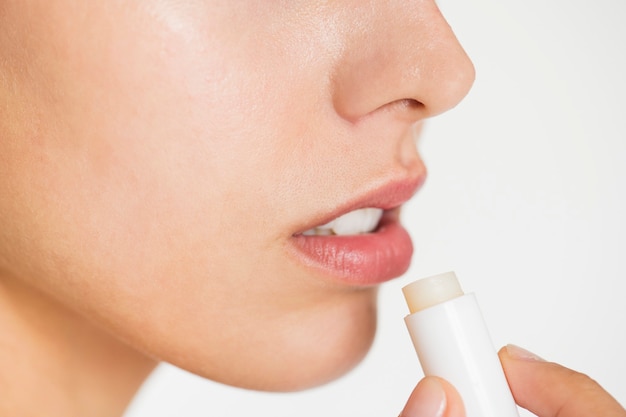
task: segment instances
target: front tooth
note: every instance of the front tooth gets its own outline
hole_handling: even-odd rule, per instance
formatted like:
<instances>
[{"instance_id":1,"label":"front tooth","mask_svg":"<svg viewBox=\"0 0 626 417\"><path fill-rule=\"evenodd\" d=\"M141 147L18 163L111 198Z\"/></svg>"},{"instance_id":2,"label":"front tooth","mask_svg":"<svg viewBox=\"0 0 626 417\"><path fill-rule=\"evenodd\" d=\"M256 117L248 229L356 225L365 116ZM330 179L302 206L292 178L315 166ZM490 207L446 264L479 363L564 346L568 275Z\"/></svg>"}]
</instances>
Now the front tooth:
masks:
<instances>
[{"instance_id":1,"label":"front tooth","mask_svg":"<svg viewBox=\"0 0 626 417\"><path fill-rule=\"evenodd\" d=\"M364 208L347 213L322 227L326 227L330 226L337 235L347 235L372 232L378 224L383 213L383 209L373 208Z\"/></svg>"},{"instance_id":2,"label":"front tooth","mask_svg":"<svg viewBox=\"0 0 626 417\"><path fill-rule=\"evenodd\" d=\"M339 235L350 235L362 233L367 233L373 231L377 226L383 214L383 210L376 208L363 208L347 213L325 224L303 232L303 235L308 236L318 235L319 236L326 236L334 234Z\"/></svg>"}]
</instances>

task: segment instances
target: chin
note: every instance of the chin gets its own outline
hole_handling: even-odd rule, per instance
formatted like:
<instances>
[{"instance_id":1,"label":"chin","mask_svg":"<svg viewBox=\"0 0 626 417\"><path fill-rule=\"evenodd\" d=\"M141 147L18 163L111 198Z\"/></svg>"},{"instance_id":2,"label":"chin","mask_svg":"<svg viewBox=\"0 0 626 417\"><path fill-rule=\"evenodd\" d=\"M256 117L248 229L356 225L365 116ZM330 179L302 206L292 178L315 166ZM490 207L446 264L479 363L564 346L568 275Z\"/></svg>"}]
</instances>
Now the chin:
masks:
<instances>
[{"instance_id":1,"label":"chin","mask_svg":"<svg viewBox=\"0 0 626 417\"><path fill-rule=\"evenodd\" d=\"M244 333L247 337L232 339L227 349L215 352L209 357L203 352L204 358L196 356L192 362L175 364L214 381L241 388L263 391L282 392L292 392L320 386L336 379L347 373L360 363L369 351L375 336L377 319L375 288L353 294L347 302L337 302L289 313L268 323L251 322Z\"/></svg>"},{"instance_id":2,"label":"chin","mask_svg":"<svg viewBox=\"0 0 626 417\"><path fill-rule=\"evenodd\" d=\"M355 368L365 357L371 348L376 332L376 312L374 308L364 314L353 316L353 320L348 320L329 323L317 331L307 335L300 336L292 349L297 351L283 351L283 358L290 356L290 361L285 360L283 365L276 370L273 380L268 380L268 387L262 388L277 391L298 391L323 385L339 378Z\"/></svg>"}]
</instances>

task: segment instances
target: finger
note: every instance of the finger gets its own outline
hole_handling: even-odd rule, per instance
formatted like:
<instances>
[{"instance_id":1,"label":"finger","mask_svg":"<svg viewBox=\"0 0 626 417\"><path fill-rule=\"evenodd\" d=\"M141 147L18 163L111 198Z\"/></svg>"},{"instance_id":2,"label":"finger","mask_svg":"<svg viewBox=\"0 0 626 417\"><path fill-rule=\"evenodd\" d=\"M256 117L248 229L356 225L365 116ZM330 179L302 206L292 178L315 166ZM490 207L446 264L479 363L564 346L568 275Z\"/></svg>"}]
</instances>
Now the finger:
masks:
<instances>
[{"instance_id":1,"label":"finger","mask_svg":"<svg viewBox=\"0 0 626 417\"><path fill-rule=\"evenodd\" d=\"M518 404L540 417L626 417L626 412L622 406L592 379L587 376L554 363L548 362L521 348L510 345L500 350L499 355L514 397Z\"/></svg>"},{"instance_id":2,"label":"finger","mask_svg":"<svg viewBox=\"0 0 626 417\"><path fill-rule=\"evenodd\" d=\"M399 417L465 417L463 404L461 399L454 387L444 380L436 377L426 377L420 381L412 393L405 407Z\"/></svg>"}]
</instances>

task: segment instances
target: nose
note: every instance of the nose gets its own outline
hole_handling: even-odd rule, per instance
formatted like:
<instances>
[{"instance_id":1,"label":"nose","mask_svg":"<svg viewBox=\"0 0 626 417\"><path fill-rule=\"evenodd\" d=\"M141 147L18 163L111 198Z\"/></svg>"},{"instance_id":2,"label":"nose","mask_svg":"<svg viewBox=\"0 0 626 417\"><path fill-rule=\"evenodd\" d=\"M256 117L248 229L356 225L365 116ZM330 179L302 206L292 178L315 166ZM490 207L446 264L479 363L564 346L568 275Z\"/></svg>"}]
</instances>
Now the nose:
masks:
<instances>
[{"instance_id":1,"label":"nose","mask_svg":"<svg viewBox=\"0 0 626 417\"><path fill-rule=\"evenodd\" d=\"M474 80L474 67L433 0L382 0L363 2L364 7L352 8L349 22L344 29L345 44L339 57L333 75L333 104L337 113L347 120L356 121L376 110L384 108L395 112L412 121L436 115L453 107L467 94Z\"/></svg>"}]
</instances>

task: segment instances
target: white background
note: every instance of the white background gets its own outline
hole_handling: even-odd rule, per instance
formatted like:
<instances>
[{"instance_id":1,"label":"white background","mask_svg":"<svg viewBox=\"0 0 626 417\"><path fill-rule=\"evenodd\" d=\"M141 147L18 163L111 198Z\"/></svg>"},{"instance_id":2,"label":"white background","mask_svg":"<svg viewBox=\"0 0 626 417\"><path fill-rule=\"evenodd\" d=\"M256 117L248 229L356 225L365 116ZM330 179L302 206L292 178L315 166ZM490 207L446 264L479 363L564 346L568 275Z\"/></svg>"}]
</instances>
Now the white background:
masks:
<instances>
[{"instance_id":1,"label":"white background","mask_svg":"<svg viewBox=\"0 0 626 417\"><path fill-rule=\"evenodd\" d=\"M512 341L541 355L592 375L622 402L626 404L626 301L626 267L626 121L624 100L626 96L626 2L619 0L469 0L443 0L440 5L475 64L478 76L472 92L458 108L430 122L419 145L431 173L426 185L404 211L404 221L414 238L417 252L408 275L381 290L379 333L373 349L363 364L345 378L321 388L297 394L263 394L225 387L168 366L161 366L147 383L128 412L126 417L205 416L397 416L421 373L402 319L407 312L399 288L415 278L455 269L466 291L477 294L496 347Z\"/></svg>"}]
</instances>

